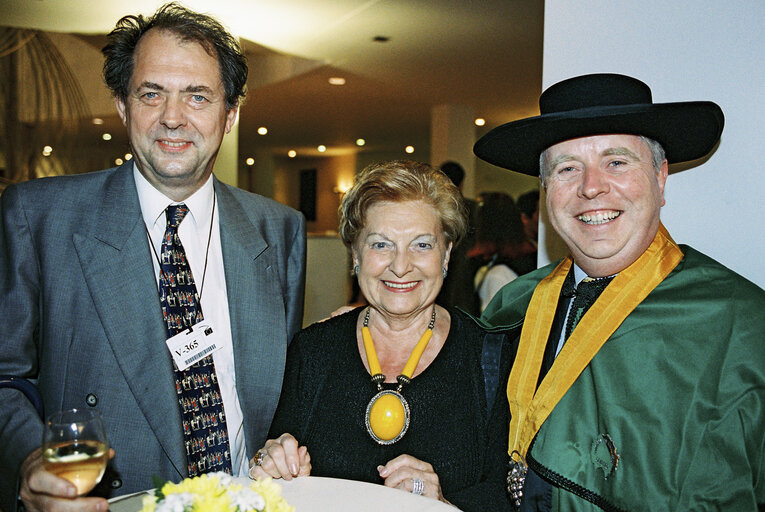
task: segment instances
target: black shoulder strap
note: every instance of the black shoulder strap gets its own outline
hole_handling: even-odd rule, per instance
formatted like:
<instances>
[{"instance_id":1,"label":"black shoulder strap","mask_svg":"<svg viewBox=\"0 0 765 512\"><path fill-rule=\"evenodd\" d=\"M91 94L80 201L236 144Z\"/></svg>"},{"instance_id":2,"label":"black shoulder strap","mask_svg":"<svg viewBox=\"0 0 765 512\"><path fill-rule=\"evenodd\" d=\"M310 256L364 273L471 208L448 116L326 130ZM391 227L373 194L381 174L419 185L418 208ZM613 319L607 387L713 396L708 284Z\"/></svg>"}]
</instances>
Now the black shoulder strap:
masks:
<instances>
[{"instance_id":1,"label":"black shoulder strap","mask_svg":"<svg viewBox=\"0 0 765 512\"><path fill-rule=\"evenodd\" d=\"M481 363L484 379L487 408L487 413L490 417L497 390L499 384L500 362L503 341L506 335L504 332L487 332L484 337L482 352Z\"/></svg>"}]
</instances>

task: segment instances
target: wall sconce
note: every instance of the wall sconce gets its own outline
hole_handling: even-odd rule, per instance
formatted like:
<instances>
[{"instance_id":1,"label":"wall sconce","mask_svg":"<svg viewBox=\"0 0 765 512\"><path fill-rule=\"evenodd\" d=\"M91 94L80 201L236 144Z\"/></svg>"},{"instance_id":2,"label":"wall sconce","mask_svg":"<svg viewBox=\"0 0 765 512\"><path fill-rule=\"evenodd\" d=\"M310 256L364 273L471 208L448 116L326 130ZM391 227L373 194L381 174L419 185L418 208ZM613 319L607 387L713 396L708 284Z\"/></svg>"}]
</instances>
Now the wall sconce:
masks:
<instances>
[{"instance_id":1,"label":"wall sconce","mask_svg":"<svg viewBox=\"0 0 765 512\"><path fill-rule=\"evenodd\" d=\"M351 188L352 184L353 183L345 181L341 181L333 188L333 192L338 195L339 200L341 200L347 191Z\"/></svg>"}]
</instances>

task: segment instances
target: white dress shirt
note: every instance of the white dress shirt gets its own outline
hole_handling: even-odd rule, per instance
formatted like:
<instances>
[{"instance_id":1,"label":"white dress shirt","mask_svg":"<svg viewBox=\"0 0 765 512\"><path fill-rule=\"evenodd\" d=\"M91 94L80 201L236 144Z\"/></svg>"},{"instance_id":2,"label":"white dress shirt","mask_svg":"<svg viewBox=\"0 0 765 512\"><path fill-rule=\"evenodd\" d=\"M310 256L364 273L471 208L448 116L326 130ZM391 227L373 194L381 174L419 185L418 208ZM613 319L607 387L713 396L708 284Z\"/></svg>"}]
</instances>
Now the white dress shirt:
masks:
<instances>
[{"instance_id":1,"label":"white dress shirt","mask_svg":"<svg viewBox=\"0 0 765 512\"><path fill-rule=\"evenodd\" d=\"M236 378L227 293L220 236L218 205L213 209L214 189L212 175L206 183L182 202L189 208L189 212L179 226L178 233L186 253L200 298L200 304L206 323L210 321L217 335L216 342L220 342L221 348L212 353L226 417L232 461L233 476L245 476L249 473L243 424L243 417L236 389ZM151 238L156 254L160 254L162 241L166 227L165 209L171 204L178 204L157 190L143 177L134 164L133 171L143 218ZM159 278L159 264L156 257L152 257L157 283ZM206 272L204 267L209 236L210 237Z\"/></svg>"}]
</instances>

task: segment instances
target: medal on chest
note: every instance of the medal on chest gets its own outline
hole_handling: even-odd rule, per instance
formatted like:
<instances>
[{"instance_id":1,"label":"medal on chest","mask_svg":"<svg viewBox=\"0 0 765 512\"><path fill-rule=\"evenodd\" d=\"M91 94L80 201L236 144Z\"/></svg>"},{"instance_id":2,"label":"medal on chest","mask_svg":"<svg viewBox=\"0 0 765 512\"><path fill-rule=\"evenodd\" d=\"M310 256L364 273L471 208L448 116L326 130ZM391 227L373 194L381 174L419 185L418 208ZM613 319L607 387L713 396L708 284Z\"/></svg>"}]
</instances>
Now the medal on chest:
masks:
<instances>
[{"instance_id":1,"label":"medal on chest","mask_svg":"<svg viewBox=\"0 0 765 512\"><path fill-rule=\"evenodd\" d=\"M365 424L367 431L372 439L379 444L388 445L396 443L406 434L410 423L411 413L409 405L402 393L403 388L411 382L412 375L432 335L435 322L435 308L434 308L428 328L418 342L408 360L401 374L397 376L398 385L396 389L383 389L382 385L385 380L374 346L368 326L369 318L369 308L367 308L362 326L362 337L371 375L371 381L377 386L377 392L368 403L365 414Z\"/></svg>"},{"instance_id":2,"label":"medal on chest","mask_svg":"<svg viewBox=\"0 0 765 512\"><path fill-rule=\"evenodd\" d=\"M507 490L516 508L520 507L521 502L523 495L523 489L525 484L528 468L523 457L518 451L513 451L510 459L507 480Z\"/></svg>"}]
</instances>

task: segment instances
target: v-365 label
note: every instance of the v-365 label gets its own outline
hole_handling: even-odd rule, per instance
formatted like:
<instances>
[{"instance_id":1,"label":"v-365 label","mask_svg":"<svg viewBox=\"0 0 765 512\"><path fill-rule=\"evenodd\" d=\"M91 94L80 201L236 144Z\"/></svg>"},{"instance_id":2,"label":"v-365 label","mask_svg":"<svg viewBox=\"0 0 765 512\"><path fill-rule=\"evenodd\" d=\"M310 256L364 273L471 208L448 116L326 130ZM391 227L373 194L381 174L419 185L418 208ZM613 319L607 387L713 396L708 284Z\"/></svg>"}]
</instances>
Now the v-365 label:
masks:
<instances>
[{"instance_id":1,"label":"v-365 label","mask_svg":"<svg viewBox=\"0 0 765 512\"><path fill-rule=\"evenodd\" d=\"M198 324L190 329L182 332L166 340L166 343L175 364L179 370L184 370L197 361L219 349L221 344L217 343L215 330L209 325L205 324L200 325Z\"/></svg>"}]
</instances>

